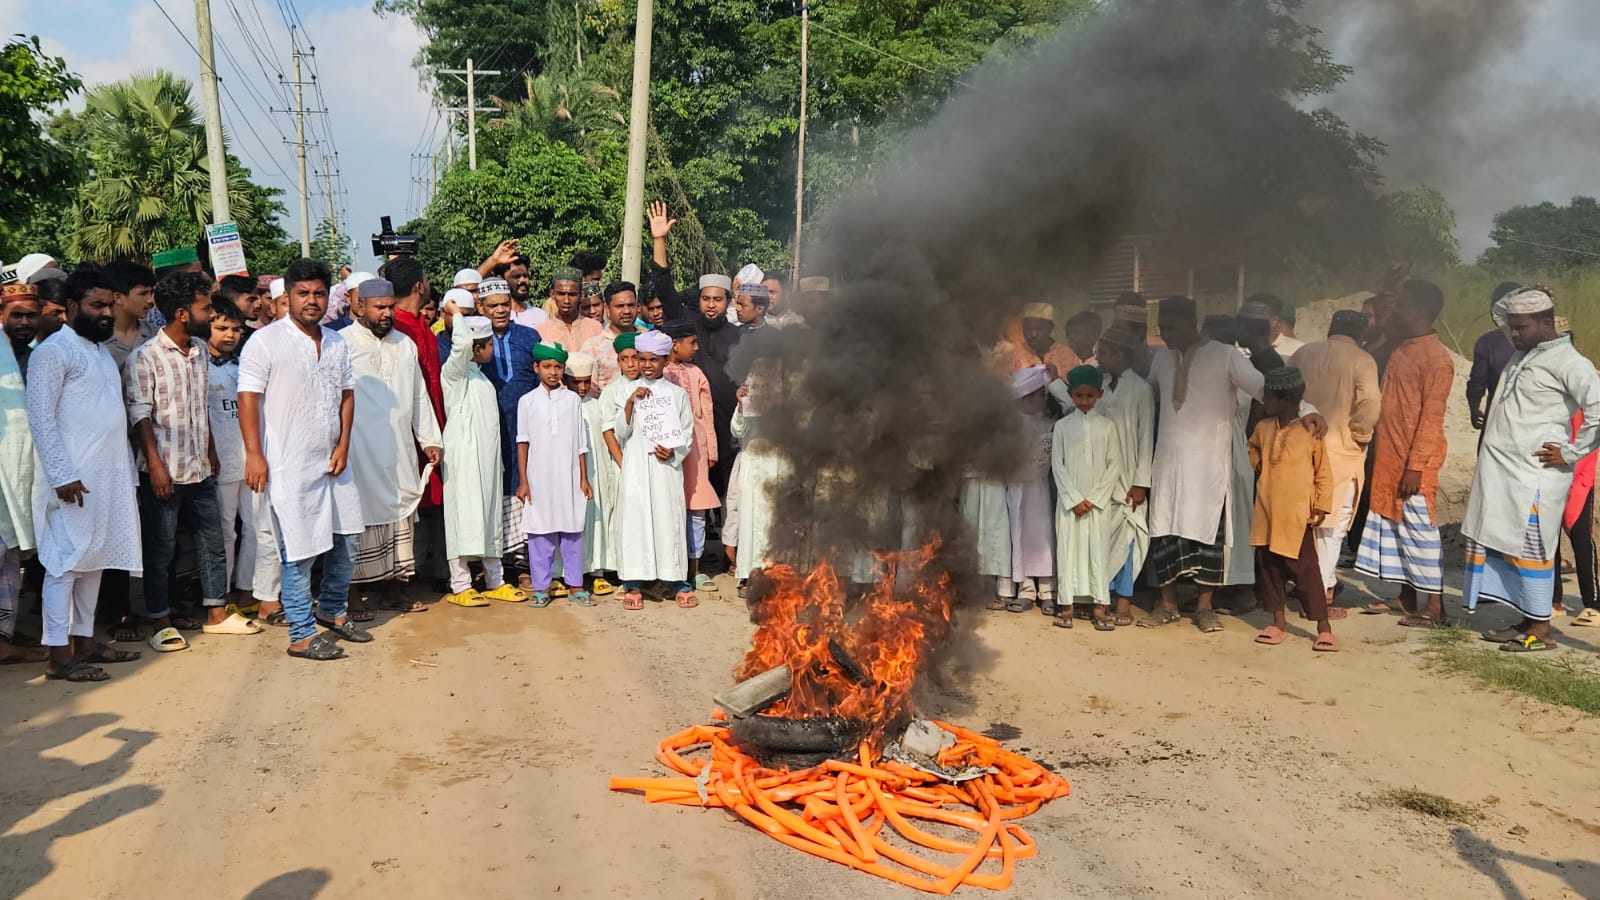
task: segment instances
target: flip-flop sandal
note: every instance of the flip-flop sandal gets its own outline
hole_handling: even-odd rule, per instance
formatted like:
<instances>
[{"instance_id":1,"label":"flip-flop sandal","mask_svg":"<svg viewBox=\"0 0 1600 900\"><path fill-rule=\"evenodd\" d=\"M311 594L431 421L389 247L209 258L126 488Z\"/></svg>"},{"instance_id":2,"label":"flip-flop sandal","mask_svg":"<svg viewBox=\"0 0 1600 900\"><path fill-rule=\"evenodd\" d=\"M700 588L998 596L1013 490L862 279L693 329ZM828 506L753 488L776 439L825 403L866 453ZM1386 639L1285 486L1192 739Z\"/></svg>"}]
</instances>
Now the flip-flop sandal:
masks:
<instances>
[{"instance_id":1,"label":"flip-flop sandal","mask_svg":"<svg viewBox=\"0 0 1600 900\"><path fill-rule=\"evenodd\" d=\"M1092 619L1094 627L1096 631L1105 632L1116 631L1116 624L1110 618L1100 617L1096 617Z\"/></svg>"},{"instance_id":2,"label":"flip-flop sandal","mask_svg":"<svg viewBox=\"0 0 1600 900\"><path fill-rule=\"evenodd\" d=\"M185 616L173 616L169 619L172 627L182 631L187 631L192 632L199 631L203 628L204 620Z\"/></svg>"},{"instance_id":3,"label":"flip-flop sandal","mask_svg":"<svg viewBox=\"0 0 1600 900\"><path fill-rule=\"evenodd\" d=\"M1349 609L1341 607L1335 607L1330 605L1327 610L1327 616L1330 621L1347 619L1349 615Z\"/></svg>"},{"instance_id":4,"label":"flip-flop sandal","mask_svg":"<svg viewBox=\"0 0 1600 900\"><path fill-rule=\"evenodd\" d=\"M1511 626L1505 628L1489 630L1480 634L1480 639L1487 642L1500 644L1520 640L1526 632L1522 629Z\"/></svg>"},{"instance_id":5,"label":"flip-flop sandal","mask_svg":"<svg viewBox=\"0 0 1600 900\"><path fill-rule=\"evenodd\" d=\"M1253 641L1259 644L1274 646L1282 644L1285 640L1287 636L1285 631L1275 626L1268 626L1256 634Z\"/></svg>"},{"instance_id":6,"label":"flip-flop sandal","mask_svg":"<svg viewBox=\"0 0 1600 900\"><path fill-rule=\"evenodd\" d=\"M96 664L116 664L136 661L142 657L142 653L138 651L129 651L117 649L105 644L96 644L91 652L79 660L82 662Z\"/></svg>"},{"instance_id":7,"label":"flip-flop sandal","mask_svg":"<svg viewBox=\"0 0 1600 900\"><path fill-rule=\"evenodd\" d=\"M188 648L188 644L177 628L169 626L158 630L148 638L147 643L153 650L159 653L167 653L180 651Z\"/></svg>"},{"instance_id":8,"label":"flip-flop sandal","mask_svg":"<svg viewBox=\"0 0 1600 900\"><path fill-rule=\"evenodd\" d=\"M1137 622L1138 627L1154 628L1166 626L1181 621L1181 616L1176 609L1157 607L1150 615Z\"/></svg>"},{"instance_id":9,"label":"flip-flop sandal","mask_svg":"<svg viewBox=\"0 0 1600 900\"><path fill-rule=\"evenodd\" d=\"M1205 634L1215 633L1223 631L1223 626L1215 610L1202 610L1195 611L1194 618L1194 623L1198 630Z\"/></svg>"},{"instance_id":10,"label":"flip-flop sandal","mask_svg":"<svg viewBox=\"0 0 1600 900\"><path fill-rule=\"evenodd\" d=\"M1074 620L1072 612L1069 608L1060 610L1053 619L1054 626L1071 630L1074 626Z\"/></svg>"},{"instance_id":11,"label":"flip-flop sandal","mask_svg":"<svg viewBox=\"0 0 1600 900\"><path fill-rule=\"evenodd\" d=\"M1383 601L1373 602L1360 607L1360 613L1364 615L1385 615L1400 611L1394 604Z\"/></svg>"},{"instance_id":12,"label":"flip-flop sandal","mask_svg":"<svg viewBox=\"0 0 1600 900\"><path fill-rule=\"evenodd\" d=\"M1013 613L1023 613L1028 611L1031 605L1026 601L1018 599L1010 599L1005 604L1005 611Z\"/></svg>"},{"instance_id":13,"label":"flip-flop sandal","mask_svg":"<svg viewBox=\"0 0 1600 900\"><path fill-rule=\"evenodd\" d=\"M462 607L472 608L481 607L486 607L491 605L487 600L483 599L479 592L471 588L466 590L450 594L445 597L446 602Z\"/></svg>"},{"instance_id":14,"label":"flip-flop sandal","mask_svg":"<svg viewBox=\"0 0 1600 900\"><path fill-rule=\"evenodd\" d=\"M697 591L708 592L715 593L717 589L715 582L711 577L703 573L697 575L695 585Z\"/></svg>"},{"instance_id":15,"label":"flip-flop sandal","mask_svg":"<svg viewBox=\"0 0 1600 900\"><path fill-rule=\"evenodd\" d=\"M1407 614L1397 621L1398 626L1412 628L1442 628L1447 626L1443 621L1435 620L1424 615L1416 614Z\"/></svg>"},{"instance_id":16,"label":"flip-flop sandal","mask_svg":"<svg viewBox=\"0 0 1600 900\"><path fill-rule=\"evenodd\" d=\"M530 593L506 583L495 589L478 592L479 597L486 599L510 603L520 603L525 602L530 598Z\"/></svg>"},{"instance_id":17,"label":"flip-flop sandal","mask_svg":"<svg viewBox=\"0 0 1600 900\"><path fill-rule=\"evenodd\" d=\"M546 591L537 591L532 594L531 600L528 602L532 608L538 609L542 609L550 606L554 599L552 592Z\"/></svg>"},{"instance_id":18,"label":"flip-flop sandal","mask_svg":"<svg viewBox=\"0 0 1600 900\"><path fill-rule=\"evenodd\" d=\"M130 620L125 620L111 628L109 633L113 642L122 643L130 643L143 642L147 637L145 628L140 623Z\"/></svg>"},{"instance_id":19,"label":"flip-flop sandal","mask_svg":"<svg viewBox=\"0 0 1600 900\"><path fill-rule=\"evenodd\" d=\"M272 612L257 621L273 627L288 627L287 613L282 608Z\"/></svg>"},{"instance_id":20,"label":"flip-flop sandal","mask_svg":"<svg viewBox=\"0 0 1600 900\"><path fill-rule=\"evenodd\" d=\"M1600 626L1600 611L1593 608L1586 608L1576 616L1570 624L1573 626L1582 627Z\"/></svg>"},{"instance_id":21,"label":"flip-flop sandal","mask_svg":"<svg viewBox=\"0 0 1600 900\"><path fill-rule=\"evenodd\" d=\"M1319 633L1313 645L1313 650L1317 652L1338 652L1340 648L1336 637L1330 633Z\"/></svg>"},{"instance_id":22,"label":"flip-flop sandal","mask_svg":"<svg viewBox=\"0 0 1600 900\"><path fill-rule=\"evenodd\" d=\"M64 670L47 670L45 674L48 680L62 680L72 683L84 683L103 682L110 679L109 673L85 661L81 660L75 662Z\"/></svg>"},{"instance_id":23,"label":"flip-flop sandal","mask_svg":"<svg viewBox=\"0 0 1600 900\"><path fill-rule=\"evenodd\" d=\"M1005 611L1007 607L1006 599L997 597L989 601L985 608L990 611Z\"/></svg>"},{"instance_id":24,"label":"flip-flop sandal","mask_svg":"<svg viewBox=\"0 0 1600 900\"><path fill-rule=\"evenodd\" d=\"M1113 621L1117 627L1127 627L1135 625L1134 617L1128 613L1115 614Z\"/></svg>"},{"instance_id":25,"label":"flip-flop sandal","mask_svg":"<svg viewBox=\"0 0 1600 900\"><path fill-rule=\"evenodd\" d=\"M568 589L562 582L556 581L550 587L548 592L552 599L564 599L568 594Z\"/></svg>"},{"instance_id":26,"label":"flip-flop sandal","mask_svg":"<svg viewBox=\"0 0 1600 900\"><path fill-rule=\"evenodd\" d=\"M382 610L404 614L417 613L427 611L429 607L420 600L408 600L399 596L387 596L379 599L378 608Z\"/></svg>"},{"instance_id":27,"label":"flip-flop sandal","mask_svg":"<svg viewBox=\"0 0 1600 900\"><path fill-rule=\"evenodd\" d=\"M260 633L263 629L253 621L242 616L237 613L232 613L220 623L214 624L207 623L203 628L203 632L207 634L228 635L252 635Z\"/></svg>"},{"instance_id":28,"label":"flip-flop sandal","mask_svg":"<svg viewBox=\"0 0 1600 900\"><path fill-rule=\"evenodd\" d=\"M333 636L327 632L322 632L313 637L305 649L286 648L286 653L290 656L315 661L329 661L344 658L348 655Z\"/></svg>"},{"instance_id":29,"label":"flip-flop sandal","mask_svg":"<svg viewBox=\"0 0 1600 900\"><path fill-rule=\"evenodd\" d=\"M624 592L621 599L624 610L638 611L643 609L643 595L637 591Z\"/></svg>"},{"instance_id":30,"label":"flip-flop sandal","mask_svg":"<svg viewBox=\"0 0 1600 900\"><path fill-rule=\"evenodd\" d=\"M592 607L596 604L592 595L587 591L579 589L570 592L568 599L571 604L587 607Z\"/></svg>"},{"instance_id":31,"label":"flip-flop sandal","mask_svg":"<svg viewBox=\"0 0 1600 900\"><path fill-rule=\"evenodd\" d=\"M342 624L318 617L316 622L341 639L354 643L366 643L374 640L373 634L358 627L354 620L348 619Z\"/></svg>"},{"instance_id":32,"label":"flip-flop sandal","mask_svg":"<svg viewBox=\"0 0 1600 900\"><path fill-rule=\"evenodd\" d=\"M689 591L679 591L675 597L677 606L681 609L688 609L698 607L698 600L694 593Z\"/></svg>"},{"instance_id":33,"label":"flip-flop sandal","mask_svg":"<svg viewBox=\"0 0 1600 900\"><path fill-rule=\"evenodd\" d=\"M609 596L615 592L615 586L603 578L596 577L593 580L590 591L591 595L597 597Z\"/></svg>"},{"instance_id":34,"label":"flip-flop sandal","mask_svg":"<svg viewBox=\"0 0 1600 900\"><path fill-rule=\"evenodd\" d=\"M1501 644L1500 649L1507 652L1520 653L1541 652L1553 649L1550 644L1531 634L1525 634L1520 639Z\"/></svg>"},{"instance_id":35,"label":"flip-flop sandal","mask_svg":"<svg viewBox=\"0 0 1600 900\"><path fill-rule=\"evenodd\" d=\"M1049 617L1053 617L1059 610L1061 605L1051 600L1039 602L1039 610L1042 615Z\"/></svg>"}]
</instances>

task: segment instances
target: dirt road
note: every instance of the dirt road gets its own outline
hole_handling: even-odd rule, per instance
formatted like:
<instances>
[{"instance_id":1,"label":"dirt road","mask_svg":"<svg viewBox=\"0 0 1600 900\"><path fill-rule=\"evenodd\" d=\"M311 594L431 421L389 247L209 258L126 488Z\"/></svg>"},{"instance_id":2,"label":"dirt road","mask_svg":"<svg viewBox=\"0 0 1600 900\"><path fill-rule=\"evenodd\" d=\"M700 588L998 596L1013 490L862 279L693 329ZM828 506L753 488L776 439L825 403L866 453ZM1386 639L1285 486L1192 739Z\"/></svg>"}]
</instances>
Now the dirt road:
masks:
<instances>
[{"instance_id":1,"label":"dirt road","mask_svg":"<svg viewBox=\"0 0 1600 900\"><path fill-rule=\"evenodd\" d=\"M727 582L697 610L498 606L481 610L446 607L376 625L377 639L338 664L308 664L283 655L281 630L255 638L195 638L192 650L121 667L106 685L65 687L18 666L0 672L0 896L167 898L538 896L864 898L911 894L781 847L718 811L646 807L638 798L607 793L609 775L657 772L650 755L658 738L704 715L749 640L745 614ZM981 728L1001 722L1022 732L1012 744L1071 777L1075 794L1029 819L1041 856L1019 866L1015 897L1600 897L1600 721L1427 673L1415 654L1421 638L1383 617L1353 617L1342 625L1345 653L1313 656L1303 633L1277 649L1251 645L1249 623L1230 620L1223 635L1202 636L1187 625L1103 634L1050 628L1040 615L981 614L982 661L945 673L934 711ZM1369 801L1385 789L1414 787L1485 809L1475 826L1456 825Z\"/></svg>"}]
</instances>

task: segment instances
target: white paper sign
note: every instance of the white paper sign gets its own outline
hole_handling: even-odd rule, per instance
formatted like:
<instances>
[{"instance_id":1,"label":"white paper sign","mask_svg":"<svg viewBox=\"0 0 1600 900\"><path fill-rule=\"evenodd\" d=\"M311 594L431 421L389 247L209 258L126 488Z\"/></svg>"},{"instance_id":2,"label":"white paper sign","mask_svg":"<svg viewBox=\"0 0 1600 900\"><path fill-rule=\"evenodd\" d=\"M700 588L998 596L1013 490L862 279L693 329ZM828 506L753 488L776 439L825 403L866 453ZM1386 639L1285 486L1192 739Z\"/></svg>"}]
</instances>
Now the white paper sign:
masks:
<instances>
[{"instance_id":1,"label":"white paper sign","mask_svg":"<svg viewBox=\"0 0 1600 900\"><path fill-rule=\"evenodd\" d=\"M634 403L634 415L635 431L651 447L659 446L676 450L687 445L687 436L682 433L672 398L664 395L654 394Z\"/></svg>"},{"instance_id":2,"label":"white paper sign","mask_svg":"<svg viewBox=\"0 0 1600 900\"><path fill-rule=\"evenodd\" d=\"M233 223L220 223L206 226L207 238L212 269L218 277L226 275L247 273L246 258L237 226Z\"/></svg>"}]
</instances>

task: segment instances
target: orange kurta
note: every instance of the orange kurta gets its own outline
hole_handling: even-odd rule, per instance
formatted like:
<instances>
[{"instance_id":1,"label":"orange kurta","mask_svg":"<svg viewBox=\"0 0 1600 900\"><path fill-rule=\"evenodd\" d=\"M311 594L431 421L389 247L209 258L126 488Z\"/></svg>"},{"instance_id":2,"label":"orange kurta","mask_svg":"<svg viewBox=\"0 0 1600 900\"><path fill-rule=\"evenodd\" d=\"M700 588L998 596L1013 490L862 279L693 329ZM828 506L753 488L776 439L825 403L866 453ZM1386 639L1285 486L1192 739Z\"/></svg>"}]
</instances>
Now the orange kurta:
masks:
<instances>
[{"instance_id":1,"label":"orange kurta","mask_svg":"<svg viewBox=\"0 0 1600 900\"><path fill-rule=\"evenodd\" d=\"M1265 418L1257 424L1248 443L1249 460L1258 475L1249 541L1252 546L1266 547L1272 554L1298 560L1312 514L1332 512L1332 477L1323 441L1315 437L1308 428L1298 425L1282 426L1276 418Z\"/></svg>"},{"instance_id":2,"label":"orange kurta","mask_svg":"<svg viewBox=\"0 0 1600 900\"><path fill-rule=\"evenodd\" d=\"M1390 354L1382 378L1381 410L1374 435L1374 465L1371 480L1370 511L1393 522L1401 521L1404 499L1398 495L1398 485L1406 469L1421 472L1420 492L1427 502L1430 514L1437 523L1436 498L1439 476L1448 450L1443 419L1455 374L1449 352L1433 333L1399 342Z\"/></svg>"},{"instance_id":3,"label":"orange kurta","mask_svg":"<svg viewBox=\"0 0 1600 900\"><path fill-rule=\"evenodd\" d=\"M665 369L665 379L685 390L694 421L694 435L683 468L687 510L695 511L719 508L721 504L709 479L709 468L716 464L717 444L713 406L709 382L702 370L694 363L671 363Z\"/></svg>"}]
</instances>

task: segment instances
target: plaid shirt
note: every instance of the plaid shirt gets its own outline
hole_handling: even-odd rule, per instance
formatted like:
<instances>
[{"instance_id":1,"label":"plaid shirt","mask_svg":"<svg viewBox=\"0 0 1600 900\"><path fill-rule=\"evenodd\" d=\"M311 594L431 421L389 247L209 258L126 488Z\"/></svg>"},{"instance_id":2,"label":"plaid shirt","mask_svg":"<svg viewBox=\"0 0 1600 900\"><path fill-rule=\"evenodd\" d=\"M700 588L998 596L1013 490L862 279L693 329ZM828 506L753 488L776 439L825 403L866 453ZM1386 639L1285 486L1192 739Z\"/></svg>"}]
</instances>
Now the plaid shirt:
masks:
<instances>
[{"instance_id":1,"label":"plaid shirt","mask_svg":"<svg viewBox=\"0 0 1600 900\"><path fill-rule=\"evenodd\" d=\"M131 353L124 368L124 389L130 425L135 426L148 418L153 424L157 449L174 484L195 484L212 475L208 452L210 431L207 393L209 356L205 343L197 338L189 338L188 354L162 330ZM138 460L140 471L148 471L148 464L141 451Z\"/></svg>"}]
</instances>

